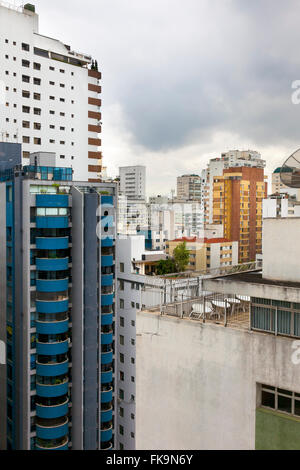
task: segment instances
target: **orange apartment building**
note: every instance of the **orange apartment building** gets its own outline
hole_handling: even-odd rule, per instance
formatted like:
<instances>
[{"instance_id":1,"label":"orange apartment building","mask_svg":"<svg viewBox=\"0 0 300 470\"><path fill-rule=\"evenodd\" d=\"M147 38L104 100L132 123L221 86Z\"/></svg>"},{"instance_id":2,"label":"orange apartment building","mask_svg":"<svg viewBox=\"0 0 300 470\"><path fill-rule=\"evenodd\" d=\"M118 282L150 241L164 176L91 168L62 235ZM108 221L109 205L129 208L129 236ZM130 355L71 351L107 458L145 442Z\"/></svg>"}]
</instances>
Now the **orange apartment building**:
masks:
<instances>
[{"instance_id":1,"label":"orange apartment building","mask_svg":"<svg viewBox=\"0 0 300 470\"><path fill-rule=\"evenodd\" d=\"M213 186L213 224L223 224L224 228L224 237L230 240L239 242L239 263L243 263L251 261L255 261L256 255L262 252L262 204L263 198L267 197L267 184L265 180L263 168L247 167L236 167L223 170L223 175L214 177Z\"/></svg>"}]
</instances>

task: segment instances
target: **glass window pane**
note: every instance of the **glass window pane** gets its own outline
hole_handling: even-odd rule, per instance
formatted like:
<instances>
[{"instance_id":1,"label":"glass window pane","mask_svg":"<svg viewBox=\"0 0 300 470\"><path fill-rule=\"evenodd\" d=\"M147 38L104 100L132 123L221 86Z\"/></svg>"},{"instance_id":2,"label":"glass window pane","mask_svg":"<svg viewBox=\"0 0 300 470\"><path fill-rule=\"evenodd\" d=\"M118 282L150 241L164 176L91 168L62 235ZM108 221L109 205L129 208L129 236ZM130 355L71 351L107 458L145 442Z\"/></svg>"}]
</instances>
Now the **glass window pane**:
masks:
<instances>
[{"instance_id":1,"label":"glass window pane","mask_svg":"<svg viewBox=\"0 0 300 470\"><path fill-rule=\"evenodd\" d=\"M300 416L300 401L296 400L295 401L295 415L296 415Z\"/></svg>"},{"instance_id":2,"label":"glass window pane","mask_svg":"<svg viewBox=\"0 0 300 470\"><path fill-rule=\"evenodd\" d=\"M293 412L292 411L292 402L291 398L286 397L279 395L278 396L278 409L279 411L283 411L289 413Z\"/></svg>"},{"instance_id":3,"label":"glass window pane","mask_svg":"<svg viewBox=\"0 0 300 470\"><path fill-rule=\"evenodd\" d=\"M275 409L275 395L272 393L267 392L263 391L262 392L262 406L266 406Z\"/></svg>"},{"instance_id":4,"label":"glass window pane","mask_svg":"<svg viewBox=\"0 0 300 470\"><path fill-rule=\"evenodd\" d=\"M37 216L45 216L45 208L37 208L36 213Z\"/></svg>"},{"instance_id":5,"label":"glass window pane","mask_svg":"<svg viewBox=\"0 0 300 470\"><path fill-rule=\"evenodd\" d=\"M283 389L279 389L278 387L278 393L286 395L292 396L292 394L293 392Z\"/></svg>"}]
</instances>

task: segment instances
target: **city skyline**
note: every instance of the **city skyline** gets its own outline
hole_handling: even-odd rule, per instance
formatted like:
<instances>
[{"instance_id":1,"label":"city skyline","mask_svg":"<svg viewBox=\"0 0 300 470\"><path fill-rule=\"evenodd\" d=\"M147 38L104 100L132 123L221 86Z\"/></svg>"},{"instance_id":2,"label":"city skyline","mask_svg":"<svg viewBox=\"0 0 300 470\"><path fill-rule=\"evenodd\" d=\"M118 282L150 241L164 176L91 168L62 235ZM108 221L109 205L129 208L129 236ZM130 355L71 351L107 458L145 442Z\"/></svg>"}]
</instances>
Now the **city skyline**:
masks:
<instances>
[{"instance_id":1,"label":"city skyline","mask_svg":"<svg viewBox=\"0 0 300 470\"><path fill-rule=\"evenodd\" d=\"M147 165L148 194L159 194L163 183L167 194L175 185L177 175L188 173L198 173L210 158L214 158L231 149L256 149L267 162L266 174L270 174L278 166L297 148L297 120L300 108L292 103L292 83L298 79L297 39L299 30L293 27L300 6L292 0L284 8L281 2L266 0L258 6L237 1L224 2L190 1L184 5L180 2L168 2L153 2L149 5L134 1L125 6L118 0L108 3L89 0L83 5L77 1L60 3L55 0L50 3L43 0L35 0L35 5L40 18L40 30L42 34L60 38L79 50L89 51L98 61L102 74L103 125L102 134L103 163L111 176L117 176L119 166L134 165ZM90 24L88 36L77 32L86 30L86 24Z\"/></svg>"}]
</instances>

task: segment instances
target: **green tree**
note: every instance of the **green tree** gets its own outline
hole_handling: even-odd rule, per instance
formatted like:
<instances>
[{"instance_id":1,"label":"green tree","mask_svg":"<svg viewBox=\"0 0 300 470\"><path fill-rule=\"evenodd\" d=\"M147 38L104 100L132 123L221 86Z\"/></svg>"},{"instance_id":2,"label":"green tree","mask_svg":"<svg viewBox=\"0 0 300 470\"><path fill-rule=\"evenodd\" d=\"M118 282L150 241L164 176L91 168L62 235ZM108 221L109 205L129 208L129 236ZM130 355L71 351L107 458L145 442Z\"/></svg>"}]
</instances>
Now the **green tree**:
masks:
<instances>
[{"instance_id":1,"label":"green tree","mask_svg":"<svg viewBox=\"0 0 300 470\"><path fill-rule=\"evenodd\" d=\"M171 259L161 260L157 263L156 269L156 273L157 275L161 275L175 273L176 271L176 266L174 260L170 258Z\"/></svg>"},{"instance_id":2,"label":"green tree","mask_svg":"<svg viewBox=\"0 0 300 470\"><path fill-rule=\"evenodd\" d=\"M189 262L189 251L186 247L186 242L184 241L185 242L181 243L174 249L173 254L175 265L178 272L186 271L185 270Z\"/></svg>"}]
</instances>

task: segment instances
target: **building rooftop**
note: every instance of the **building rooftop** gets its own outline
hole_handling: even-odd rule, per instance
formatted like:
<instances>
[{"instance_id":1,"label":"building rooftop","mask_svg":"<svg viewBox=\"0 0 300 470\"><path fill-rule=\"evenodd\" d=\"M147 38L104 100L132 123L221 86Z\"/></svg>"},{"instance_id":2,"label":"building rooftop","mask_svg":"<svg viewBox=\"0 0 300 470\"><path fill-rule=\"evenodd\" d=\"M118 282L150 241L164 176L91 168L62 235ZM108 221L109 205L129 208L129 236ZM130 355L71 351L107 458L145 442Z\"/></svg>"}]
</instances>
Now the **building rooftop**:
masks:
<instances>
[{"instance_id":1,"label":"building rooftop","mask_svg":"<svg viewBox=\"0 0 300 470\"><path fill-rule=\"evenodd\" d=\"M219 277L215 278L215 280L220 280L240 282L252 283L275 286L296 288L300 289L300 282L296 282L277 280L267 279L262 277L262 271L253 271L251 272L246 272L233 274Z\"/></svg>"}]
</instances>

